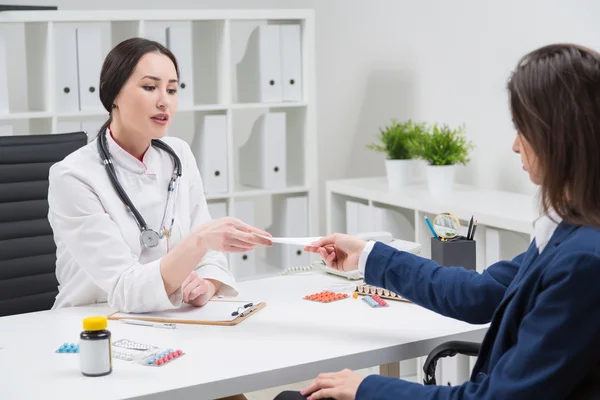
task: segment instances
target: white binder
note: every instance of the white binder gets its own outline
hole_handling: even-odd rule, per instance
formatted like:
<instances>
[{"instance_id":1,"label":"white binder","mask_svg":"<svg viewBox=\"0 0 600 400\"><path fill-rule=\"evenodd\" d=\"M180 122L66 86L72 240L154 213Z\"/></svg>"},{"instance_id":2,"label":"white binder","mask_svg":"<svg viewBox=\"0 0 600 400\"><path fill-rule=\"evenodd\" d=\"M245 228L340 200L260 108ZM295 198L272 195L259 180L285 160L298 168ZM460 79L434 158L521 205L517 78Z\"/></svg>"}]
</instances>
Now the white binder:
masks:
<instances>
[{"instance_id":1,"label":"white binder","mask_svg":"<svg viewBox=\"0 0 600 400\"><path fill-rule=\"evenodd\" d=\"M346 233L350 235L354 235L360 232L359 227L359 203L354 201L346 200Z\"/></svg>"},{"instance_id":2,"label":"white binder","mask_svg":"<svg viewBox=\"0 0 600 400\"><path fill-rule=\"evenodd\" d=\"M227 216L227 206L226 202L210 202L208 203L207 204L209 213L211 217L211 219L219 219Z\"/></svg>"},{"instance_id":3,"label":"white binder","mask_svg":"<svg viewBox=\"0 0 600 400\"><path fill-rule=\"evenodd\" d=\"M372 208L366 204L358 203L358 228L359 232L370 232L374 231L373 226Z\"/></svg>"},{"instance_id":4,"label":"white binder","mask_svg":"<svg viewBox=\"0 0 600 400\"><path fill-rule=\"evenodd\" d=\"M13 135L13 126L11 125L0 125L0 136L9 136Z\"/></svg>"},{"instance_id":5,"label":"white binder","mask_svg":"<svg viewBox=\"0 0 600 400\"><path fill-rule=\"evenodd\" d=\"M183 21L179 22L173 22L166 30L166 46L176 57L180 73L178 93L179 103L180 106L187 106L191 107L193 104L193 95L194 89L193 80L192 41L192 32L191 21Z\"/></svg>"},{"instance_id":6,"label":"white binder","mask_svg":"<svg viewBox=\"0 0 600 400\"><path fill-rule=\"evenodd\" d=\"M197 126L196 133L192 147L204 185L204 193L223 193L228 191L227 145L226 137L227 131L227 120L225 115L206 115Z\"/></svg>"},{"instance_id":7,"label":"white binder","mask_svg":"<svg viewBox=\"0 0 600 400\"><path fill-rule=\"evenodd\" d=\"M301 38L301 29L300 25L280 25L280 31L281 53L281 78L283 90L283 101L302 101L302 61Z\"/></svg>"},{"instance_id":8,"label":"white binder","mask_svg":"<svg viewBox=\"0 0 600 400\"><path fill-rule=\"evenodd\" d=\"M76 30L75 25L57 24L54 25L55 47L55 59L56 63L55 72L56 76L55 83L56 112L75 112L79 111L79 99L77 47Z\"/></svg>"},{"instance_id":9,"label":"white binder","mask_svg":"<svg viewBox=\"0 0 600 400\"><path fill-rule=\"evenodd\" d=\"M279 237L309 237L309 227L308 196L294 196L285 198L280 201L273 201L273 217L274 223L272 229L272 233ZM308 265L310 262L310 257L308 253L304 251L304 246L285 244L278 244L270 249L270 261L275 267L286 268L294 266Z\"/></svg>"},{"instance_id":10,"label":"white binder","mask_svg":"<svg viewBox=\"0 0 600 400\"><path fill-rule=\"evenodd\" d=\"M256 123L246 144L240 148L240 181L244 185L266 189L280 189L286 187L286 114L282 112L265 113Z\"/></svg>"},{"instance_id":11,"label":"white binder","mask_svg":"<svg viewBox=\"0 0 600 400\"><path fill-rule=\"evenodd\" d=\"M7 51L6 34L4 30L0 28L0 113L6 113L10 112L9 107L8 75L7 60L8 55Z\"/></svg>"},{"instance_id":12,"label":"white binder","mask_svg":"<svg viewBox=\"0 0 600 400\"><path fill-rule=\"evenodd\" d=\"M259 35L260 93L260 98L262 102L281 102L283 97L281 78L281 62L280 39L280 30L278 25L264 25L259 27Z\"/></svg>"},{"instance_id":13,"label":"white binder","mask_svg":"<svg viewBox=\"0 0 600 400\"><path fill-rule=\"evenodd\" d=\"M352 235L364 232L370 232L375 231L376 225L373 220L373 210L369 205L354 201L347 200L346 203L346 233Z\"/></svg>"},{"instance_id":14,"label":"white binder","mask_svg":"<svg viewBox=\"0 0 600 400\"><path fill-rule=\"evenodd\" d=\"M76 28L77 53L79 78L79 102L81 111L91 111L103 109L99 96L99 82L102 64L103 64L102 43L102 33L99 27L95 27L85 26Z\"/></svg>"},{"instance_id":15,"label":"white binder","mask_svg":"<svg viewBox=\"0 0 600 400\"><path fill-rule=\"evenodd\" d=\"M281 102L283 98L283 91L281 79L281 65L280 30L278 25L261 25L254 30L250 36L245 54L242 60L237 66L237 75L238 97L238 102L263 102L267 103L276 102Z\"/></svg>"},{"instance_id":16,"label":"white binder","mask_svg":"<svg viewBox=\"0 0 600 400\"><path fill-rule=\"evenodd\" d=\"M229 253L229 262L232 268L232 272L236 278L247 277L251 276L255 273L256 263L255 250L242 253ZM249 225L254 225L254 204L252 200L236 200L234 206L234 216Z\"/></svg>"},{"instance_id":17,"label":"white binder","mask_svg":"<svg viewBox=\"0 0 600 400\"><path fill-rule=\"evenodd\" d=\"M82 130L81 122L79 121L60 120L58 121L57 122L57 126L56 133L62 134L63 133L67 133L78 132Z\"/></svg>"}]
</instances>

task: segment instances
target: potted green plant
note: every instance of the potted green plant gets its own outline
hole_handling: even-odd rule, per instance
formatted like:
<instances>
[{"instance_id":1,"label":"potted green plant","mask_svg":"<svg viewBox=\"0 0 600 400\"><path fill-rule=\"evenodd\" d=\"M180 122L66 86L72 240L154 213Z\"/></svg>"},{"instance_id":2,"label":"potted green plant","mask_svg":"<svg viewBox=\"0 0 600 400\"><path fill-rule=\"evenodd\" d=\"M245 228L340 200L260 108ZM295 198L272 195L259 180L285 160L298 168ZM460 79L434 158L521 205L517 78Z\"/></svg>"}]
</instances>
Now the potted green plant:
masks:
<instances>
[{"instance_id":1,"label":"potted green plant","mask_svg":"<svg viewBox=\"0 0 600 400\"><path fill-rule=\"evenodd\" d=\"M470 161L469 157L469 153L473 146L465 137L465 126L463 125L454 130L447 125L441 125L435 124L429 134L422 137L416 152L419 157L427 161L427 176L428 188L431 195L436 196L441 196L446 195L451 192L454 184L455 168L456 165L465 165Z\"/></svg>"},{"instance_id":2,"label":"potted green plant","mask_svg":"<svg viewBox=\"0 0 600 400\"><path fill-rule=\"evenodd\" d=\"M416 123L411 120L400 122L393 118L390 125L380 128L380 132L377 136L379 143L372 143L366 146L373 150L386 153L387 157L385 162L387 179L390 189L396 189L401 188L415 181L416 173L417 152L421 138L427 131L427 127L425 123Z\"/></svg>"}]
</instances>

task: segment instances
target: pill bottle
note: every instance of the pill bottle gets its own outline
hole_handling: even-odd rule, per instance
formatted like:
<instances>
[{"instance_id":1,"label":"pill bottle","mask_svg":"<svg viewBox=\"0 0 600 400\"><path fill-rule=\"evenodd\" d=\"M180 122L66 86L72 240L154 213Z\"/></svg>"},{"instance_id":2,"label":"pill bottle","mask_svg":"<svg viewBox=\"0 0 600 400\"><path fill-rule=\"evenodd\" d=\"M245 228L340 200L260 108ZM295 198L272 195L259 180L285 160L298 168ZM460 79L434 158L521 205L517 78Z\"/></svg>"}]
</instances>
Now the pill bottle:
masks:
<instances>
[{"instance_id":1,"label":"pill bottle","mask_svg":"<svg viewBox=\"0 0 600 400\"><path fill-rule=\"evenodd\" d=\"M80 344L79 348L80 356L80 367L83 375L91 377L109 375L112 371L111 334L107 329L107 318L103 316L86 317L83 321L83 330L80 335Z\"/></svg>"}]
</instances>

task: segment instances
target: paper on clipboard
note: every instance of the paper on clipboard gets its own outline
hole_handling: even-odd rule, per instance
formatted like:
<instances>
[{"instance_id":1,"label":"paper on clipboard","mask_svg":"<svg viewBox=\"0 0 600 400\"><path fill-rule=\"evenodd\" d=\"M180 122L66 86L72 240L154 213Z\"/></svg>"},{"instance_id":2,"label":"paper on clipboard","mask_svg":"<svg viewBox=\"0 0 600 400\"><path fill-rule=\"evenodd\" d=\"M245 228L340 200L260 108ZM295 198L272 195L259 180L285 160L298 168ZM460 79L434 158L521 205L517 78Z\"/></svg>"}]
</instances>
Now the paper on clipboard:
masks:
<instances>
[{"instance_id":1,"label":"paper on clipboard","mask_svg":"<svg viewBox=\"0 0 600 400\"><path fill-rule=\"evenodd\" d=\"M276 237L270 237L254 233L254 235L267 239L274 243L287 244L305 246L309 246L313 243L321 239L323 237L296 237L292 238Z\"/></svg>"},{"instance_id":2,"label":"paper on clipboard","mask_svg":"<svg viewBox=\"0 0 600 400\"><path fill-rule=\"evenodd\" d=\"M183 323L206 323L211 324L230 323L261 308L264 303L256 301L222 300L212 300L202 307L197 307L187 304L183 304L180 308L169 310L155 312L139 313L129 313L117 312L110 315L108 319L137 319L149 321Z\"/></svg>"}]
</instances>

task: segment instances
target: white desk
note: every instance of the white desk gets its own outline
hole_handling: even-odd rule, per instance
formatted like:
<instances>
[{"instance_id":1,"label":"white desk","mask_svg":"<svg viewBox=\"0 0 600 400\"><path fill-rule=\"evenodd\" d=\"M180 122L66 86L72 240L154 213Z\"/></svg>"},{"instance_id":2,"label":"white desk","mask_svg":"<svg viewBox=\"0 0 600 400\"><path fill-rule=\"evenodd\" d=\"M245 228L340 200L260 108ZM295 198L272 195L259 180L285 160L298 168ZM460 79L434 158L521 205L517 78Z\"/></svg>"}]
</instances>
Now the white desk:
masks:
<instances>
[{"instance_id":1,"label":"white desk","mask_svg":"<svg viewBox=\"0 0 600 400\"><path fill-rule=\"evenodd\" d=\"M115 341L123 338L163 347L182 349L186 355L162 367L148 367L114 358L112 375L97 378L85 377L80 373L78 355L54 353L63 342L78 342L84 316L110 314L109 307L79 307L0 318L0 397L10 399L54 398L63 400L84 398L104 400L134 398L211 399L314 378L319 372L336 371L345 368L357 369L390 363L425 355L439 343L449 340L481 340L488 326L468 324L443 317L412 304L390 301L390 308L372 309L362 301L351 298L328 304L316 303L301 299L304 295L325 289L333 283L350 283L346 280L317 272L304 275L283 276L240 283L240 300L267 300L267 307L238 325L231 327L180 325L174 330L129 325L109 320L109 328Z\"/></svg>"}]
</instances>

